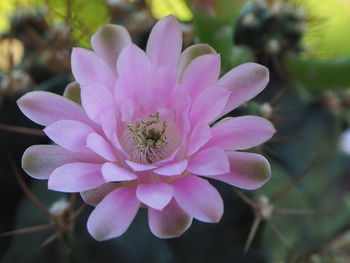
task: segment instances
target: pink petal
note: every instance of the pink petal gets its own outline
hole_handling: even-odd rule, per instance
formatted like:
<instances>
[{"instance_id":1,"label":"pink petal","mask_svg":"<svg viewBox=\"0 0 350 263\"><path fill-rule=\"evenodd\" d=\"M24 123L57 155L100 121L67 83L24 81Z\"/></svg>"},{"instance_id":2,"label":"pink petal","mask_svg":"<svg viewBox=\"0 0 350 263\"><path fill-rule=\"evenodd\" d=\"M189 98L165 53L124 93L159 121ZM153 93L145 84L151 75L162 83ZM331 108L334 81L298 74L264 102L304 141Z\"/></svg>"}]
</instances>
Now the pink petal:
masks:
<instances>
[{"instance_id":1,"label":"pink petal","mask_svg":"<svg viewBox=\"0 0 350 263\"><path fill-rule=\"evenodd\" d=\"M229 152L228 156L230 163L230 173L222 175L210 176L210 178L216 179L237 187L242 189L253 190L258 188L268 181L271 176L271 171L270 166L267 160L262 156L258 154L242 152Z\"/></svg>"},{"instance_id":2,"label":"pink petal","mask_svg":"<svg viewBox=\"0 0 350 263\"><path fill-rule=\"evenodd\" d=\"M183 173L186 169L188 164L188 161L186 160L181 160L181 161L169 164L162 167L154 170L153 172L160 175L166 176L170 176L179 175Z\"/></svg>"},{"instance_id":3,"label":"pink petal","mask_svg":"<svg viewBox=\"0 0 350 263\"><path fill-rule=\"evenodd\" d=\"M267 68L261 65L254 63L245 63L233 69L227 73L219 80L217 84L227 89L232 93L221 115L222 116L236 108L245 102L253 98L263 90L266 86L269 80L269 72Z\"/></svg>"},{"instance_id":4,"label":"pink petal","mask_svg":"<svg viewBox=\"0 0 350 263\"><path fill-rule=\"evenodd\" d=\"M202 151L198 153L193 157L188 166L187 170L194 174L206 176L222 174L228 173L230 171L230 167L228 159L225 151L219 148L210 148Z\"/></svg>"},{"instance_id":5,"label":"pink petal","mask_svg":"<svg viewBox=\"0 0 350 263\"><path fill-rule=\"evenodd\" d=\"M119 152L123 155L125 159L129 159L129 156L125 151L120 143L118 133L120 122L117 121L120 120L119 113L119 112L114 109L109 108L100 113L99 120L99 122L102 128L104 133L108 139L115 149L119 150Z\"/></svg>"},{"instance_id":6,"label":"pink petal","mask_svg":"<svg viewBox=\"0 0 350 263\"><path fill-rule=\"evenodd\" d=\"M206 180L200 178L192 175L187 176L177 180L173 183L174 191L174 196L179 205L191 216L195 217L195 218L204 222L219 222L223 214L223 202L221 197L217 190Z\"/></svg>"},{"instance_id":7,"label":"pink petal","mask_svg":"<svg viewBox=\"0 0 350 263\"><path fill-rule=\"evenodd\" d=\"M228 100L230 93L225 89L221 89L217 87L213 87L212 89L207 90L207 92L204 92L197 96L192 105L192 108L190 114L190 119L193 125L195 124L202 123L209 124L213 122L219 116Z\"/></svg>"},{"instance_id":8,"label":"pink petal","mask_svg":"<svg viewBox=\"0 0 350 263\"><path fill-rule=\"evenodd\" d=\"M87 151L86 144L86 140L88 135L95 131L91 127L83 123L78 121L68 120L61 120L53 123L45 128L44 131L49 138L57 144L66 149L73 151Z\"/></svg>"},{"instance_id":9,"label":"pink petal","mask_svg":"<svg viewBox=\"0 0 350 263\"><path fill-rule=\"evenodd\" d=\"M140 106L138 100L133 100L131 95L127 96L123 96L127 94L124 93L124 95L121 87L127 88L126 85L123 85L123 78L119 78L117 82L116 89L115 97L116 103L121 114L121 120L125 123L130 123L134 120L134 116L137 115ZM123 94L118 94L118 90ZM121 96L118 95L123 95Z\"/></svg>"},{"instance_id":10,"label":"pink petal","mask_svg":"<svg viewBox=\"0 0 350 263\"><path fill-rule=\"evenodd\" d=\"M94 52L81 48L73 48L71 58L71 62L72 72L74 77L82 87L82 90L85 85L89 85L93 83L98 83L112 90L113 89L116 78L112 71L106 62Z\"/></svg>"},{"instance_id":11,"label":"pink petal","mask_svg":"<svg viewBox=\"0 0 350 263\"><path fill-rule=\"evenodd\" d=\"M176 66L178 62L180 56L182 45L182 33L179 24L176 19L172 16L168 16L158 21L151 31L147 44L146 52L149 57L152 64L155 68L161 66L165 65Z\"/></svg>"},{"instance_id":12,"label":"pink petal","mask_svg":"<svg viewBox=\"0 0 350 263\"><path fill-rule=\"evenodd\" d=\"M136 192L136 195L139 200L146 205L152 208L159 210L161 210L169 203L173 196L174 192L173 188L169 184L162 182L155 182L151 183L146 183L138 185Z\"/></svg>"},{"instance_id":13,"label":"pink petal","mask_svg":"<svg viewBox=\"0 0 350 263\"><path fill-rule=\"evenodd\" d=\"M148 215L149 225L151 230L154 235L160 238L169 238L178 237L182 235L190 226L192 222L192 218L180 207L173 198L168 205L161 211L152 208L148 208Z\"/></svg>"},{"instance_id":14,"label":"pink petal","mask_svg":"<svg viewBox=\"0 0 350 263\"><path fill-rule=\"evenodd\" d=\"M158 167L154 165L142 164L138 163L128 160L126 160L127 165L135 171L145 171L150 170L156 168Z\"/></svg>"},{"instance_id":15,"label":"pink petal","mask_svg":"<svg viewBox=\"0 0 350 263\"><path fill-rule=\"evenodd\" d=\"M80 194L85 203L95 206L100 202L101 202L103 198L118 187L115 183L106 183L96 188L80 192Z\"/></svg>"},{"instance_id":16,"label":"pink petal","mask_svg":"<svg viewBox=\"0 0 350 263\"><path fill-rule=\"evenodd\" d=\"M100 241L109 239L117 237L123 234L128 228L136 215L139 208L140 204L135 195L135 189L127 187L120 187L107 195L96 207L91 214L89 218L87 223L87 227L89 232L96 240Z\"/></svg>"},{"instance_id":17,"label":"pink petal","mask_svg":"<svg viewBox=\"0 0 350 263\"><path fill-rule=\"evenodd\" d=\"M63 165L67 163L76 162L98 162L103 161L93 154L87 153L77 153L69 151L64 149L59 146L53 145L35 145L28 148L24 153L22 159L22 168L31 176L37 179L48 179L52 172L58 167Z\"/></svg>"},{"instance_id":18,"label":"pink petal","mask_svg":"<svg viewBox=\"0 0 350 263\"><path fill-rule=\"evenodd\" d=\"M220 70L220 55L209 55L203 55L196 58L190 63L184 72L182 82L183 89L190 95L193 97L195 97L203 91L215 85L219 76Z\"/></svg>"},{"instance_id":19,"label":"pink petal","mask_svg":"<svg viewBox=\"0 0 350 263\"><path fill-rule=\"evenodd\" d=\"M125 169L114 163L105 163L102 167L102 174L106 181L109 182L125 181L129 181L134 180L138 178L136 174L133 173L126 169Z\"/></svg>"},{"instance_id":20,"label":"pink petal","mask_svg":"<svg viewBox=\"0 0 350 263\"><path fill-rule=\"evenodd\" d=\"M176 122L178 125L183 137L185 138L185 137L189 131L191 126L191 123L189 119L189 112L191 107L192 102L190 96L187 95L182 93L180 93L175 95L181 97L181 99L175 101L175 105L174 106L176 113Z\"/></svg>"},{"instance_id":21,"label":"pink petal","mask_svg":"<svg viewBox=\"0 0 350 263\"><path fill-rule=\"evenodd\" d=\"M151 73L151 65L149 59L143 50L134 44L130 44L122 50L118 58L117 63L117 68L119 76L125 75L128 76L133 76L137 78L143 77Z\"/></svg>"},{"instance_id":22,"label":"pink petal","mask_svg":"<svg viewBox=\"0 0 350 263\"><path fill-rule=\"evenodd\" d=\"M186 156L189 156L197 152L202 146L208 142L211 136L211 129L208 124L200 124L193 128L192 132L189 139L188 140L188 145L187 147Z\"/></svg>"},{"instance_id":23,"label":"pink petal","mask_svg":"<svg viewBox=\"0 0 350 263\"><path fill-rule=\"evenodd\" d=\"M218 147L222 148L226 150L244 150L249 148L254 147L263 143L271 138L275 132L273 125L267 120L263 118L254 116L244 116L240 117L237 117L225 120L212 128L212 137L208 143L206 147Z\"/></svg>"},{"instance_id":24,"label":"pink petal","mask_svg":"<svg viewBox=\"0 0 350 263\"><path fill-rule=\"evenodd\" d=\"M41 125L46 126L58 120L64 119L69 120L76 120L84 122L90 122L86 115L83 109L77 104L63 97L53 93L42 91L35 91L33 92L29 92L22 96L17 102L18 105L21 110L28 118L37 123Z\"/></svg>"},{"instance_id":25,"label":"pink petal","mask_svg":"<svg viewBox=\"0 0 350 263\"><path fill-rule=\"evenodd\" d=\"M124 121L130 121L134 114L144 114L145 111L150 112L153 102L156 101L152 93L152 70L150 62L145 52L135 45L132 44L122 50L117 61L117 66L119 77L116 84L115 93L115 97L116 103L121 111Z\"/></svg>"},{"instance_id":26,"label":"pink petal","mask_svg":"<svg viewBox=\"0 0 350 263\"><path fill-rule=\"evenodd\" d=\"M84 86L84 87L81 91L81 96L82 104L86 112L90 119L98 123L99 121L99 116L104 111L110 108L115 108L113 97L113 95L108 88L96 83L91 83L93 84L88 84Z\"/></svg>"},{"instance_id":27,"label":"pink petal","mask_svg":"<svg viewBox=\"0 0 350 263\"><path fill-rule=\"evenodd\" d=\"M131 43L131 38L127 30L123 27L118 25L110 24L106 24L101 26L97 32L92 36L91 40L91 44L94 51L109 65L113 72L116 72L116 63L118 56L122 49Z\"/></svg>"},{"instance_id":28,"label":"pink petal","mask_svg":"<svg viewBox=\"0 0 350 263\"><path fill-rule=\"evenodd\" d=\"M135 120L135 118L142 118L146 112L152 112L156 110L154 106L158 103L156 102L158 99L152 91L151 79L152 75L150 74L143 76L139 76L135 73L134 75L123 75L119 77L116 85L116 89L115 96L116 104L121 112L123 122L129 122Z\"/></svg>"},{"instance_id":29,"label":"pink petal","mask_svg":"<svg viewBox=\"0 0 350 263\"><path fill-rule=\"evenodd\" d=\"M88 135L86 143L87 147L105 159L109 161L116 161L117 159L116 155L113 149L109 143L105 138L100 135L96 133L92 133Z\"/></svg>"},{"instance_id":30,"label":"pink petal","mask_svg":"<svg viewBox=\"0 0 350 263\"><path fill-rule=\"evenodd\" d=\"M64 192L79 192L95 188L101 185L105 182L101 174L101 164L83 163L77 162L75 163L69 163L62 166L54 170L49 179L48 183L49 189Z\"/></svg>"},{"instance_id":31,"label":"pink petal","mask_svg":"<svg viewBox=\"0 0 350 263\"><path fill-rule=\"evenodd\" d=\"M196 57L207 54L216 54L216 52L212 47L207 44L195 44L185 49L181 55L179 63L177 69L178 67L178 79L180 82L182 81L183 73L187 67Z\"/></svg>"},{"instance_id":32,"label":"pink petal","mask_svg":"<svg viewBox=\"0 0 350 263\"><path fill-rule=\"evenodd\" d=\"M153 112L154 111L159 109L166 108L172 101L172 96L169 96L173 91L176 86L176 70L172 67L166 66L162 66L164 67L159 67L155 69L155 70L152 74L152 80L151 78L152 83L151 86L153 89L152 93L157 97L157 100L153 101L152 106L154 106Z\"/></svg>"}]
</instances>

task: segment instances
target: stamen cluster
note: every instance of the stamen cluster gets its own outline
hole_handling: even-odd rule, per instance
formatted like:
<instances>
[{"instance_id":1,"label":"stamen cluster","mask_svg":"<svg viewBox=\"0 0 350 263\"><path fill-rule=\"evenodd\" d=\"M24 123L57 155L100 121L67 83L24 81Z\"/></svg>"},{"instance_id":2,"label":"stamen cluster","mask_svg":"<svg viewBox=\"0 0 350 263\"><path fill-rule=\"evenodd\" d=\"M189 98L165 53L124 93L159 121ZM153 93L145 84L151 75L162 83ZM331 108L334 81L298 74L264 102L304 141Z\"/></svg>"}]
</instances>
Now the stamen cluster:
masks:
<instances>
[{"instance_id":1,"label":"stamen cluster","mask_svg":"<svg viewBox=\"0 0 350 263\"><path fill-rule=\"evenodd\" d=\"M163 154L168 144L167 142L167 138L165 135L167 128L167 122L163 121L160 130L159 123L160 125L159 112L149 115L150 120L146 121L142 120L137 122L134 125L129 123L128 128L132 134L132 139L136 145L134 154L136 160L142 163L147 163L151 164L164 158Z\"/></svg>"}]
</instances>

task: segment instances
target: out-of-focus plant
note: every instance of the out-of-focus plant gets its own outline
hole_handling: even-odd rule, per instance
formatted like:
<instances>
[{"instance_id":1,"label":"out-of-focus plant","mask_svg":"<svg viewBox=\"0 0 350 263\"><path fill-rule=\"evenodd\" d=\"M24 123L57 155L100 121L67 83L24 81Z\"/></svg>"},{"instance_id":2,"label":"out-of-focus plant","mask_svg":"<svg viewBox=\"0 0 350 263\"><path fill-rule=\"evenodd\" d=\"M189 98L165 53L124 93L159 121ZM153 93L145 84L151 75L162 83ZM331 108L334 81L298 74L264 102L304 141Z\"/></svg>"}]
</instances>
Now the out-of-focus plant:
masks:
<instances>
[{"instance_id":1,"label":"out-of-focus plant","mask_svg":"<svg viewBox=\"0 0 350 263\"><path fill-rule=\"evenodd\" d=\"M193 15L191 11L187 6L185 2L185 0L146 0L146 2L149 6L155 18L159 19L167 15L171 14L178 18L181 21L191 21L193 17Z\"/></svg>"},{"instance_id":2,"label":"out-of-focus plant","mask_svg":"<svg viewBox=\"0 0 350 263\"><path fill-rule=\"evenodd\" d=\"M234 54L233 49L234 48L233 41L234 28L233 25L242 6L244 1L238 0L219 0L215 1L201 0L187 0L188 5L191 7L194 15L193 22L198 42L207 43L214 47L222 56L223 68L223 72L227 71L232 66L234 58L233 59Z\"/></svg>"},{"instance_id":3,"label":"out-of-focus plant","mask_svg":"<svg viewBox=\"0 0 350 263\"><path fill-rule=\"evenodd\" d=\"M297 0L293 0L296 4L309 10L313 19L311 20L310 29L304 36L303 43L308 49L303 55L307 57L326 59L337 58L344 56L348 56L350 53L350 31L349 27L350 21L350 2L347 0L324 0L320 1L316 0L305 0L301 1Z\"/></svg>"},{"instance_id":4,"label":"out-of-focus plant","mask_svg":"<svg viewBox=\"0 0 350 263\"><path fill-rule=\"evenodd\" d=\"M252 3L243 8L236 23L235 38L235 44L249 47L252 51L258 60L265 60L267 63L269 58L274 57L280 57L290 53L297 53L302 50L301 41L306 29L307 23L307 18L305 9L296 7L286 2L280 1L252 1Z\"/></svg>"}]
</instances>

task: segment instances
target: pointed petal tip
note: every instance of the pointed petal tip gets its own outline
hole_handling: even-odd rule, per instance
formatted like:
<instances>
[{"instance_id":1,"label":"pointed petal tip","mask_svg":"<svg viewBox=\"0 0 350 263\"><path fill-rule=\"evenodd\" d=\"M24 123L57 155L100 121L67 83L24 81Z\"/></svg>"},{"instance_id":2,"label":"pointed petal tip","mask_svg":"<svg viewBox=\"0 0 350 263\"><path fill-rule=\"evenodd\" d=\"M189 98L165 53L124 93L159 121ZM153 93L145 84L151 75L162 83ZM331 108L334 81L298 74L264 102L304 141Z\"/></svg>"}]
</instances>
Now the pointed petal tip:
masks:
<instances>
[{"instance_id":1,"label":"pointed petal tip","mask_svg":"<svg viewBox=\"0 0 350 263\"><path fill-rule=\"evenodd\" d=\"M88 231L96 240L101 241L110 239L118 237L125 233L136 215L139 209L140 204L135 195L135 190L127 187L121 187L111 192L107 195L104 198L95 208L90 215L87 222L87 227Z\"/></svg>"},{"instance_id":2,"label":"pointed petal tip","mask_svg":"<svg viewBox=\"0 0 350 263\"><path fill-rule=\"evenodd\" d=\"M174 238L181 236L191 226L193 218L186 213L178 204L173 198L170 203L161 211L156 210L151 208L148 209L148 216L149 226L152 233L159 238L165 239Z\"/></svg>"},{"instance_id":3,"label":"pointed petal tip","mask_svg":"<svg viewBox=\"0 0 350 263\"><path fill-rule=\"evenodd\" d=\"M251 76L250 76L253 82L255 82L263 80L265 77L267 82L268 82L269 78L269 69L266 67L260 64L252 62L248 62L241 65L241 66L250 67L251 69Z\"/></svg>"},{"instance_id":4,"label":"pointed petal tip","mask_svg":"<svg viewBox=\"0 0 350 263\"><path fill-rule=\"evenodd\" d=\"M172 14L170 14L166 16L158 20L160 21L157 22L161 21L169 23L174 23L179 25L179 23L175 16Z\"/></svg>"},{"instance_id":5,"label":"pointed petal tip","mask_svg":"<svg viewBox=\"0 0 350 263\"><path fill-rule=\"evenodd\" d=\"M146 52L150 59L152 65L156 67L166 65L176 66L180 57L182 45L182 32L179 23L174 16L170 15L159 20L153 27L150 33L147 43L146 48Z\"/></svg>"},{"instance_id":6,"label":"pointed petal tip","mask_svg":"<svg viewBox=\"0 0 350 263\"><path fill-rule=\"evenodd\" d=\"M189 175L177 180L173 183L174 189L174 195L175 199L183 210L191 216L203 222L214 223L219 222L223 216L224 208L223 201L219 193L208 181L197 176Z\"/></svg>"},{"instance_id":7,"label":"pointed petal tip","mask_svg":"<svg viewBox=\"0 0 350 263\"><path fill-rule=\"evenodd\" d=\"M230 173L225 174L221 175L213 176L211 178L224 182L241 189L250 190L255 190L263 186L271 177L271 168L269 163L267 159L263 156L259 154L246 152L229 152L228 155L230 162Z\"/></svg>"}]
</instances>

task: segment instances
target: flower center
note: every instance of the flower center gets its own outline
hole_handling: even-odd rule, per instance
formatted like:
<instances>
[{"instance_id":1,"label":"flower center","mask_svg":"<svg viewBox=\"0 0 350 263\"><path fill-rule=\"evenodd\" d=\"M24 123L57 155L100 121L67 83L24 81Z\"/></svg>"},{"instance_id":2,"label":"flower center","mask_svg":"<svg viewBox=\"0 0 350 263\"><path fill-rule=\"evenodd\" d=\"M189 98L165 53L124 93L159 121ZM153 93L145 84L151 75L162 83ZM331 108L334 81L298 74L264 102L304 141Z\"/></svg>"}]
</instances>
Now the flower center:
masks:
<instances>
[{"instance_id":1,"label":"flower center","mask_svg":"<svg viewBox=\"0 0 350 263\"><path fill-rule=\"evenodd\" d=\"M133 154L135 160L141 163L150 164L159 161L165 157L165 150L168 145L167 138L165 134L167 130L167 121L160 122L159 116L159 112L149 115L149 119L145 121L144 120L138 121L134 124L129 124L128 127L129 130L132 134L132 139L135 144L135 148Z\"/></svg>"}]
</instances>

